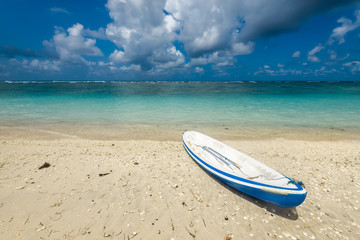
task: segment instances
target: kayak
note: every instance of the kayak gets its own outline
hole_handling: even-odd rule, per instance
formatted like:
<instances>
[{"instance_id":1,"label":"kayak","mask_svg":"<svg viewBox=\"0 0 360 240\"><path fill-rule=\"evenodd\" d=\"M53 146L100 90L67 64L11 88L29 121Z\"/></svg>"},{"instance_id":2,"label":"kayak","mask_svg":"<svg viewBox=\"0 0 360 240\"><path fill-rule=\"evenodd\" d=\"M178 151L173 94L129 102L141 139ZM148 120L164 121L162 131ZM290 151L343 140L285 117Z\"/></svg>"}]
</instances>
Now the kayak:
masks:
<instances>
[{"instance_id":1,"label":"kayak","mask_svg":"<svg viewBox=\"0 0 360 240\"><path fill-rule=\"evenodd\" d=\"M292 208L301 204L306 198L307 192L300 184L257 160L217 140L198 132L192 131L185 131L182 138L185 149L195 162L199 164L204 170L208 172L221 181L235 189L254 197L281 207Z\"/></svg>"}]
</instances>

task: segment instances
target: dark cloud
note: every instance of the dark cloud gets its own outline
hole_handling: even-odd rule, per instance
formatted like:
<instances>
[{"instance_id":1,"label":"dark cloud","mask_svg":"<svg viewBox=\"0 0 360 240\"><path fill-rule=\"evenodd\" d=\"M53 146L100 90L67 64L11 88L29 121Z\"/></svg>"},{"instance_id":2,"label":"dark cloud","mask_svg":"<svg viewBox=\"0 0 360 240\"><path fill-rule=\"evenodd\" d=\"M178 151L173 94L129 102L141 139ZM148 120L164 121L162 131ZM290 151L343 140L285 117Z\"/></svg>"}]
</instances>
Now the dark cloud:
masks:
<instances>
[{"instance_id":1,"label":"dark cloud","mask_svg":"<svg viewBox=\"0 0 360 240\"><path fill-rule=\"evenodd\" d=\"M244 41L253 40L265 36L270 36L297 29L306 19L320 13L328 11L339 7L345 5L353 3L360 2L359 0L303 0L299 1L293 0L264 1L260 0L254 0L259 2L263 2L262 7L258 9L254 9L254 11L244 16L245 24L239 35L239 40Z\"/></svg>"},{"instance_id":2,"label":"dark cloud","mask_svg":"<svg viewBox=\"0 0 360 240\"><path fill-rule=\"evenodd\" d=\"M41 57L40 54L28 48L25 49L17 48L13 46L7 46L9 45L0 47L0 53L1 55L5 55L6 57L11 58L18 56L27 57Z\"/></svg>"}]
</instances>

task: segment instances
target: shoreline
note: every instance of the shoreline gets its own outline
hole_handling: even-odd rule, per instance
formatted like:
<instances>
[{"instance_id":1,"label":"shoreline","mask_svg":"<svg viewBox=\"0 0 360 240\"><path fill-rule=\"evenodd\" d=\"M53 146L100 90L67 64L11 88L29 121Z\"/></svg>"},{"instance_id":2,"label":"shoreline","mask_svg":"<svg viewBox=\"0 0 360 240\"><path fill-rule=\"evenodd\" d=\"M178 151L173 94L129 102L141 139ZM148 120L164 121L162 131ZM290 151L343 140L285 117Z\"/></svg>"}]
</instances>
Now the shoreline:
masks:
<instances>
[{"instance_id":1,"label":"shoreline","mask_svg":"<svg viewBox=\"0 0 360 240\"><path fill-rule=\"evenodd\" d=\"M181 141L182 133L186 130L191 130L198 131L222 141L231 140L262 140L283 138L291 140L324 141L360 140L360 129L350 128L324 127L291 127L287 126L283 127L278 126L274 127L245 126L243 127L239 126L215 125L210 126L189 124L170 124L166 125L162 124L108 124L86 123L26 123L0 122L0 139L34 139L43 140L66 139L112 140L143 140L166 141Z\"/></svg>"}]
</instances>

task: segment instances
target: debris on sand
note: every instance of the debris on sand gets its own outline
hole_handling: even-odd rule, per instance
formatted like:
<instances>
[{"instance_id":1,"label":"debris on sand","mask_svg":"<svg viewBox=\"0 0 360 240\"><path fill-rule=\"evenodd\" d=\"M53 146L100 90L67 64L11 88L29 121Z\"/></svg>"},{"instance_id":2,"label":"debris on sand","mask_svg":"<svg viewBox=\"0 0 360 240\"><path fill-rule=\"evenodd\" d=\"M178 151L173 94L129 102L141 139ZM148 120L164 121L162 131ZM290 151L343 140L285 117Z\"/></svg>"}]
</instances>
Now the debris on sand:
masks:
<instances>
[{"instance_id":1,"label":"debris on sand","mask_svg":"<svg viewBox=\"0 0 360 240\"><path fill-rule=\"evenodd\" d=\"M99 173L99 175L100 177L105 176L111 173L108 172L106 173Z\"/></svg>"},{"instance_id":2,"label":"debris on sand","mask_svg":"<svg viewBox=\"0 0 360 240\"><path fill-rule=\"evenodd\" d=\"M46 162L38 168L39 170L45 168L47 168L51 166L50 163Z\"/></svg>"},{"instance_id":3,"label":"debris on sand","mask_svg":"<svg viewBox=\"0 0 360 240\"><path fill-rule=\"evenodd\" d=\"M227 234L224 238L224 240L232 240L233 239L233 235L231 234Z\"/></svg>"}]
</instances>

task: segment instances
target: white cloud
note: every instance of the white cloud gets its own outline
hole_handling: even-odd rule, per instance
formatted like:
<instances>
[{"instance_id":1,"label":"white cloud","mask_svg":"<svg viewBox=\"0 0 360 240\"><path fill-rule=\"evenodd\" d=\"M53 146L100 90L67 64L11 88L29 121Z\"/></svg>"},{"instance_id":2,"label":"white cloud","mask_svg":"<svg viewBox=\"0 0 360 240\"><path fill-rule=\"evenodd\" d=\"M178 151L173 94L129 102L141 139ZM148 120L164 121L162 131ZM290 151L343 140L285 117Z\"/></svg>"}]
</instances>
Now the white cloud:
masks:
<instances>
[{"instance_id":1,"label":"white cloud","mask_svg":"<svg viewBox=\"0 0 360 240\"><path fill-rule=\"evenodd\" d=\"M163 11L166 0L155 0L151 1L141 0L131 0L127 1L113 0L108 0L106 6L109 10L113 22L107 25L106 32L107 38L114 42L123 53L123 58L135 64L140 64L142 68L147 70L151 69L153 62L158 62L157 58L164 58L164 55L169 55L168 57L172 58L171 53L163 50L172 46L172 42L176 40L177 32L180 26L180 22L175 19L172 15L166 15Z\"/></svg>"},{"instance_id":2,"label":"white cloud","mask_svg":"<svg viewBox=\"0 0 360 240\"><path fill-rule=\"evenodd\" d=\"M165 69L177 67L181 65L185 62L185 58L183 54L178 50L177 50L175 46L171 46L166 49L161 51L159 50L155 52L150 56L149 56L147 60L150 64L155 65L159 68ZM128 59L124 51L116 50L109 56L110 61L114 63L127 63L131 62L131 59ZM139 64L136 66L140 66Z\"/></svg>"},{"instance_id":3,"label":"white cloud","mask_svg":"<svg viewBox=\"0 0 360 240\"><path fill-rule=\"evenodd\" d=\"M351 61L353 62L344 63L343 66L349 68L352 73L354 74L355 72L359 72L360 70L360 61Z\"/></svg>"},{"instance_id":4,"label":"white cloud","mask_svg":"<svg viewBox=\"0 0 360 240\"><path fill-rule=\"evenodd\" d=\"M193 67L192 71L204 73L204 65L210 64L213 69L219 69L226 66L232 66L241 59L234 56L250 54L255 50L255 43L258 38L265 37L296 29L307 18L315 14L355 1L351 0L307 0L297 1L279 0L275 1L263 0L150 0L108 0L106 5L112 20L106 27L91 31L78 22L68 29L56 28L53 38L43 43L48 52L56 53L57 61L45 61L35 60L20 63L30 69L59 71L67 63L76 63L88 66L92 69L100 68L105 71L127 71L152 70L151 73L165 71L170 68ZM360 10L355 12L356 20L350 20L344 17L337 21L342 25L335 28L329 40L344 42L344 36L358 27L360 23ZM84 59L84 56L103 56L102 52L96 45L96 39L107 39L113 42L118 47L110 55L107 62L101 62L95 63ZM275 70L266 65L260 68L266 74L297 74L296 70L286 70L284 64L278 63L276 67L272 66ZM307 53L308 62L321 62L317 54L325 48L324 44L320 44ZM334 62L340 61L335 51L329 51L330 59ZM306 56L306 52L297 51L292 54L292 58L300 58L301 54ZM50 11L68 13L65 9L53 7ZM20 51L25 57L26 52L14 49L11 53ZM342 65L346 68L351 66Z\"/></svg>"},{"instance_id":5,"label":"white cloud","mask_svg":"<svg viewBox=\"0 0 360 240\"><path fill-rule=\"evenodd\" d=\"M96 42L96 39L84 37L88 34L95 35L95 31L92 31L84 28L82 24L76 23L72 27L68 28L66 33L62 28L56 28L54 37L49 41L43 41L43 45L50 51L55 51L58 55L60 59L67 61L73 61L84 62L84 59L80 56L84 55L89 56L103 56L103 54L99 48L95 46Z\"/></svg>"},{"instance_id":6,"label":"white cloud","mask_svg":"<svg viewBox=\"0 0 360 240\"><path fill-rule=\"evenodd\" d=\"M221 51L217 51L213 53L212 54L206 55L207 61L207 63L211 63L216 65L218 67L233 66L235 61L232 55L227 52Z\"/></svg>"},{"instance_id":7,"label":"white cloud","mask_svg":"<svg viewBox=\"0 0 360 240\"><path fill-rule=\"evenodd\" d=\"M338 23L343 24L340 26L335 28L332 33L330 37L328 43L331 45L336 39L338 42L338 44L342 44L345 42L345 38L344 38L347 33L352 31L360 27L360 10L356 10L354 14L356 18L357 19L353 22L352 20L343 17L337 20Z\"/></svg>"},{"instance_id":8,"label":"white cloud","mask_svg":"<svg viewBox=\"0 0 360 240\"><path fill-rule=\"evenodd\" d=\"M141 69L140 65L137 65L133 64L129 66L122 66L121 65L120 70L127 71L140 71Z\"/></svg>"},{"instance_id":9,"label":"white cloud","mask_svg":"<svg viewBox=\"0 0 360 240\"><path fill-rule=\"evenodd\" d=\"M58 13L63 13L70 14L66 9L57 7L54 7L50 9L50 11Z\"/></svg>"},{"instance_id":10,"label":"white cloud","mask_svg":"<svg viewBox=\"0 0 360 240\"><path fill-rule=\"evenodd\" d=\"M220 39L221 34L219 30L215 25L204 31L201 36L195 37L195 39L190 43L191 48L197 51L202 52L209 52L214 50L214 46L221 44Z\"/></svg>"},{"instance_id":11,"label":"white cloud","mask_svg":"<svg viewBox=\"0 0 360 240\"><path fill-rule=\"evenodd\" d=\"M260 0L229 0L225 1L219 0L154 0L150 1L142 0L109 0L106 5L113 21L107 25L106 32L107 38L114 42L124 54L123 58L134 64L140 64L142 68L148 70L157 66L155 58L175 42L181 43L183 47L181 51L186 54L192 64L205 57L210 57L215 53L222 57L229 58L221 64L234 62L233 56L253 53L255 46L255 40L260 37L273 35L295 29L307 18L319 12L331 9L356 0L310 0L296 1L280 0L276 1Z\"/></svg>"},{"instance_id":12,"label":"white cloud","mask_svg":"<svg viewBox=\"0 0 360 240\"><path fill-rule=\"evenodd\" d=\"M20 61L14 58L9 60L10 65L11 65L15 67L21 67L22 70L25 70L29 72L40 71L57 72L61 70L61 66L62 64L60 60L45 60L41 61L37 59L32 60L30 61L26 59L24 59Z\"/></svg>"},{"instance_id":13,"label":"white cloud","mask_svg":"<svg viewBox=\"0 0 360 240\"><path fill-rule=\"evenodd\" d=\"M221 62L215 65L218 67L227 67L234 66L234 64L235 63L231 62L225 61L227 62Z\"/></svg>"},{"instance_id":14,"label":"white cloud","mask_svg":"<svg viewBox=\"0 0 360 240\"><path fill-rule=\"evenodd\" d=\"M254 51L255 45L255 43L250 41L246 43L241 42L237 43L233 43L231 47L231 55L237 56L238 55L245 55L250 54Z\"/></svg>"},{"instance_id":15,"label":"white cloud","mask_svg":"<svg viewBox=\"0 0 360 240\"><path fill-rule=\"evenodd\" d=\"M337 52L334 50L330 50L328 51L330 55L330 59L332 60L336 60L337 56Z\"/></svg>"},{"instance_id":16,"label":"white cloud","mask_svg":"<svg viewBox=\"0 0 360 240\"><path fill-rule=\"evenodd\" d=\"M350 57L350 55L348 52L345 56L341 57L338 57L338 55L337 51L333 50L328 50L328 52L330 56L329 59L330 57L330 62L325 63L328 65L334 65L338 63L339 62L340 62L344 61Z\"/></svg>"},{"instance_id":17,"label":"white cloud","mask_svg":"<svg viewBox=\"0 0 360 240\"><path fill-rule=\"evenodd\" d=\"M204 72L204 69L200 67L196 67L195 70L196 73L200 73L200 74Z\"/></svg>"},{"instance_id":18,"label":"white cloud","mask_svg":"<svg viewBox=\"0 0 360 240\"><path fill-rule=\"evenodd\" d=\"M115 50L114 52L110 54L109 59L114 62L126 62L129 60L125 59L124 54L124 52L119 50Z\"/></svg>"},{"instance_id":19,"label":"white cloud","mask_svg":"<svg viewBox=\"0 0 360 240\"><path fill-rule=\"evenodd\" d=\"M98 30L94 30L86 29L83 30L83 35L86 37L90 37L98 39L106 39L105 29L103 28L99 28Z\"/></svg>"},{"instance_id":20,"label":"white cloud","mask_svg":"<svg viewBox=\"0 0 360 240\"><path fill-rule=\"evenodd\" d=\"M271 69L268 65L263 66L265 67L260 67L258 71L252 74L255 76L263 75L264 76L282 76L291 75L296 76L308 74L308 73L298 69L286 69L282 68L275 70Z\"/></svg>"},{"instance_id":21,"label":"white cloud","mask_svg":"<svg viewBox=\"0 0 360 240\"><path fill-rule=\"evenodd\" d=\"M301 54L301 52L299 51L297 51L292 54L292 58L299 58Z\"/></svg>"},{"instance_id":22,"label":"white cloud","mask_svg":"<svg viewBox=\"0 0 360 240\"><path fill-rule=\"evenodd\" d=\"M60 61L50 61L48 60L40 61L37 59L33 59L29 64L29 66L33 69L39 70L52 71L60 71Z\"/></svg>"},{"instance_id":23,"label":"white cloud","mask_svg":"<svg viewBox=\"0 0 360 240\"><path fill-rule=\"evenodd\" d=\"M181 21L182 27L179 37L180 41L184 42L185 48L190 57L197 57L209 52L230 49L232 44L239 43L245 43L257 39L258 37L276 34L297 28L304 19L320 11L327 10L350 1L341 2L333 0L328 1L320 0L305 0L296 2L284 0L273 1L263 0L240 1L236 0L227 0L226 2L219 0L168 0L165 7L166 11L172 13L175 18Z\"/></svg>"},{"instance_id":24,"label":"white cloud","mask_svg":"<svg viewBox=\"0 0 360 240\"><path fill-rule=\"evenodd\" d=\"M312 55L308 55L308 61L313 62L320 62L320 59L316 56Z\"/></svg>"},{"instance_id":25,"label":"white cloud","mask_svg":"<svg viewBox=\"0 0 360 240\"><path fill-rule=\"evenodd\" d=\"M325 47L320 44L318 44L318 45L308 52L308 61L313 62L320 62L320 59L314 54L316 54L322 50Z\"/></svg>"},{"instance_id":26,"label":"white cloud","mask_svg":"<svg viewBox=\"0 0 360 240\"><path fill-rule=\"evenodd\" d=\"M200 57L198 58L192 58L190 62L187 65L188 67L193 66L202 65L206 65L208 63L208 59L205 57Z\"/></svg>"},{"instance_id":27,"label":"white cloud","mask_svg":"<svg viewBox=\"0 0 360 240\"><path fill-rule=\"evenodd\" d=\"M316 69L314 72L314 73L316 76L321 75L327 75L332 73L336 73L337 71L337 70L333 68L329 69L328 69L324 66L323 65L320 69Z\"/></svg>"},{"instance_id":28,"label":"white cloud","mask_svg":"<svg viewBox=\"0 0 360 240\"><path fill-rule=\"evenodd\" d=\"M312 56L321 51L324 47L320 44L317 45L317 46L312 49L312 50L308 52L308 55L312 55Z\"/></svg>"},{"instance_id":29,"label":"white cloud","mask_svg":"<svg viewBox=\"0 0 360 240\"><path fill-rule=\"evenodd\" d=\"M185 58L183 54L173 46L168 48L163 52L157 52L152 58L152 63L160 68L174 68L179 66L185 62Z\"/></svg>"}]
</instances>

